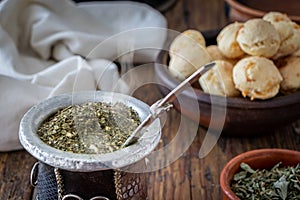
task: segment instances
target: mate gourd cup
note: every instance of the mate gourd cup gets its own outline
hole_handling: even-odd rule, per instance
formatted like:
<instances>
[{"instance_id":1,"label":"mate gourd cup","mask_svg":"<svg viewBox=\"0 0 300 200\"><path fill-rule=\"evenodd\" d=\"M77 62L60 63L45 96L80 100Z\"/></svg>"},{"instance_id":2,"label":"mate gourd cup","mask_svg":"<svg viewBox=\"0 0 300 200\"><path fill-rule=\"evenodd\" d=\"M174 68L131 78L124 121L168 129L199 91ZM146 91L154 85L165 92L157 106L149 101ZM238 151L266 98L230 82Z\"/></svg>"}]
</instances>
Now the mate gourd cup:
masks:
<instances>
[{"instance_id":1,"label":"mate gourd cup","mask_svg":"<svg viewBox=\"0 0 300 200\"><path fill-rule=\"evenodd\" d=\"M142 173L144 168L146 172L145 158L152 152L160 140L161 130L159 120L155 120L148 128L144 135L138 140L138 142L127 147L110 153L100 154L80 154L63 151L53 148L42 141L36 133L41 123L54 113L60 109L70 105L89 102L122 103L136 111L142 121L150 112L149 106L143 102L133 97L126 95L112 92L96 91L65 94L50 98L32 107L24 116L21 121L19 135L21 144L28 152L38 160L38 164L33 168L31 180L36 187L39 199L60 199L78 198L89 199L146 199L147 195L147 186L146 173Z\"/></svg>"}]
</instances>

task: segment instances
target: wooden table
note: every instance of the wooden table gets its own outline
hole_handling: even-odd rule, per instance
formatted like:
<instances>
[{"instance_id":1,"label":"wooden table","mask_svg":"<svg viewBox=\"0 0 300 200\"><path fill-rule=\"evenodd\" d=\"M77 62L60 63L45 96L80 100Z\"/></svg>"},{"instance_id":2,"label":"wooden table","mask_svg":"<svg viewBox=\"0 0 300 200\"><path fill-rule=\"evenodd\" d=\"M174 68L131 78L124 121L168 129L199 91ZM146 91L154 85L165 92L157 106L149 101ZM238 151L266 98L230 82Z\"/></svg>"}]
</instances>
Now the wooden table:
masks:
<instances>
[{"instance_id":1,"label":"wooden table","mask_svg":"<svg viewBox=\"0 0 300 200\"><path fill-rule=\"evenodd\" d=\"M219 176L223 167L232 157L249 150L263 148L283 148L296 150L300 150L300 119L295 123L277 130L270 134L257 136L252 138L234 138L221 135L217 143L205 158L199 158L199 151L206 133L206 129L199 127L195 138L190 138L193 142L185 152L176 160L163 168L149 174L149 185L148 187L149 199L193 199L214 200L221 199L221 191L219 183ZM223 0L178 0L176 4L164 13L168 21L169 28L179 31L182 31L188 28L194 28L203 31L214 30L219 29L227 23L225 16ZM25 151L6 152L0 153L0 200L13 199L18 199L27 200L31 199L33 189L29 183L30 170L36 160ZM185 134L185 139L190 137L190 127L199 125L185 117L182 117L179 112L175 110L171 110L167 115L167 120L162 133L162 138L157 148L161 148L171 142L178 130L178 124L181 123L182 127L181 131ZM147 84L136 91L133 95L149 104L151 104L163 96L157 86L153 84ZM156 163L163 165L170 154L162 154L157 157ZM149 68L148 76L141 78L153 79L153 69Z\"/></svg>"}]
</instances>

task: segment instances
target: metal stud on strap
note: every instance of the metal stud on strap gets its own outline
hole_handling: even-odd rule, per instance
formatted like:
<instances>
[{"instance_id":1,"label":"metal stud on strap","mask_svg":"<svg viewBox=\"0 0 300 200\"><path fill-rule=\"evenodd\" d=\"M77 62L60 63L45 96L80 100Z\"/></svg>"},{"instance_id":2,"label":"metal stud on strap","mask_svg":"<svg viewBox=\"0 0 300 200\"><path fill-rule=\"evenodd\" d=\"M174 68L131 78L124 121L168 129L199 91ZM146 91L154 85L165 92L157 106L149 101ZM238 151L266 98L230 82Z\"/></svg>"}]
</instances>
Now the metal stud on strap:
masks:
<instances>
[{"instance_id":1,"label":"metal stud on strap","mask_svg":"<svg viewBox=\"0 0 300 200\"><path fill-rule=\"evenodd\" d=\"M39 162L36 162L33 166L31 170L30 177L30 184L34 187L36 187L38 182L38 168Z\"/></svg>"},{"instance_id":2,"label":"metal stud on strap","mask_svg":"<svg viewBox=\"0 0 300 200\"><path fill-rule=\"evenodd\" d=\"M62 200L84 200L84 199L77 195L73 194L68 194L64 196L63 196ZM91 200L110 200L106 197L101 196L97 196L90 199Z\"/></svg>"}]
</instances>

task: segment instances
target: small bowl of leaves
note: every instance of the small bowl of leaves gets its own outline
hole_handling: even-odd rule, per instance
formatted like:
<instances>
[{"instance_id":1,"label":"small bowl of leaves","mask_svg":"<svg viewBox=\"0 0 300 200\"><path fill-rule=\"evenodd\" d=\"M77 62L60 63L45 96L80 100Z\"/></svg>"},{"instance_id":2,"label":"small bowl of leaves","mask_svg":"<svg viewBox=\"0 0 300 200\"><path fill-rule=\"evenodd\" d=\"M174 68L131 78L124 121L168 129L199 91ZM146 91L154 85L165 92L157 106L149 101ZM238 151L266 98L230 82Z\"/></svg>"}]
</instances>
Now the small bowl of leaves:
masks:
<instances>
[{"instance_id":1,"label":"small bowl of leaves","mask_svg":"<svg viewBox=\"0 0 300 200\"><path fill-rule=\"evenodd\" d=\"M257 149L259 150L254 150L243 153L233 158L226 164L221 173L220 179L220 183L223 194L223 199L230 200L237 200L241 199L245 200L250 199L268 199L285 200L300 199L300 151L284 149Z\"/></svg>"}]
</instances>

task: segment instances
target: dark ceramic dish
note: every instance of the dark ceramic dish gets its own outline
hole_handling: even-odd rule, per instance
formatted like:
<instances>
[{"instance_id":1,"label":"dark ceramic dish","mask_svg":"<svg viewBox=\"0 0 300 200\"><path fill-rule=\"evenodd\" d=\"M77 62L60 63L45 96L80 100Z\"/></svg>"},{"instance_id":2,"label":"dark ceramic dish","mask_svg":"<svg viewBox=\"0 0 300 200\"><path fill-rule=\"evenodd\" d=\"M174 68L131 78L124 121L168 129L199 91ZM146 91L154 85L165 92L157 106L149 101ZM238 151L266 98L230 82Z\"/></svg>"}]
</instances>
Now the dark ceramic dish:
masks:
<instances>
[{"instance_id":1,"label":"dark ceramic dish","mask_svg":"<svg viewBox=\"0 0 300 200\"><path fill-rule=\"evenodd\" d=\"M242 162L246 163L251 166L254 170L257 169L271 169L276 163L282 162L282 166L296 166L300 161L300 152L298 151L283 149L261 149L257 150L254 150L243 153L235 157L228 162L223 169L220 176L220 183L223 194L223 199L226 200L239 200L239 199L230 188L231 181L233 177L240 169L240 165Z\"/></svg>"},{"instance_id":2,"label":"dark ceramic dish","mask_svg":"<svg viewBox=\"0 0 300 200\"><path fill-rule=\"evenodd\" d=\"M260 134L263 134L270 131L287 125L299 119L300 119L300 92L287 95L280 95L268 100L256 100L252 101L247 98L239 97L225 97L207 94L202 91L198 83L192 86L196 95L192 95L192 91L185 90L180 96L181 100L180 106L178 101L174 101L175 108L188 117L198 122L203 126L207 128L209 127L216 130L220 130L220 124L224 123L222 130L224 135L249 136ZM156 76L161 92L165 95L179 84L179 81L170 75L167 66L169 57L168 56L168 52L162 51L159 55L156 62L155 67ZM195 108L189 103L193 100L198 101L200 116L195 112ZM223 102L226 102L226 115L224 118L224 106ZM212 100L213 98L214 116L212 120Z\"/></svg>"},{"instance_id":3,"label":"dark ceramic dish","mask_svg":"<svg viewBox=\"0 0 300 200\"><path fill-rule=\"evenodd\" d=\"M251 18L261 18L266 12L273 11L277 11L288 14L289 17L294 21L300 23L300 1L298 0L284 0L286 1L278 0L225 0L228 4L230 9L229 14L231 21L245 21Z\"/></svg>"}]
</instances>

